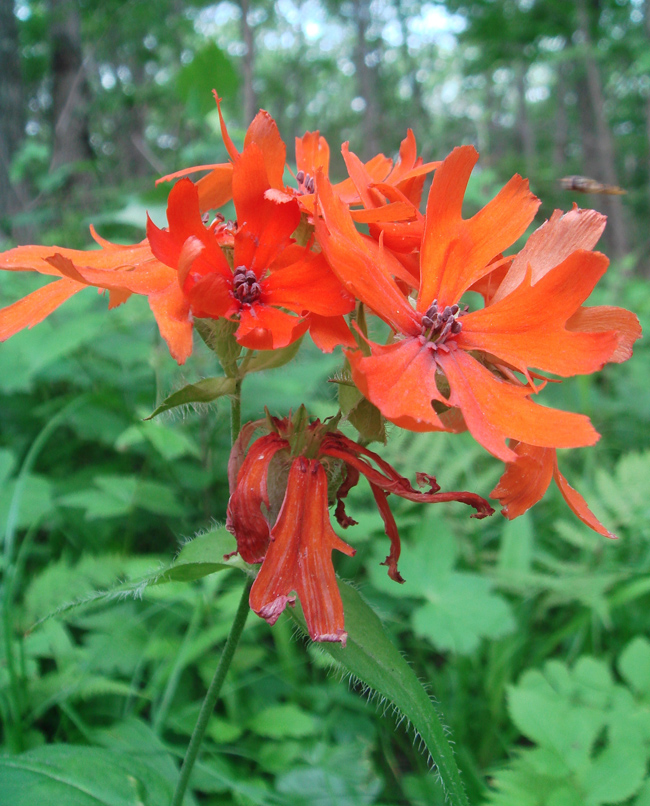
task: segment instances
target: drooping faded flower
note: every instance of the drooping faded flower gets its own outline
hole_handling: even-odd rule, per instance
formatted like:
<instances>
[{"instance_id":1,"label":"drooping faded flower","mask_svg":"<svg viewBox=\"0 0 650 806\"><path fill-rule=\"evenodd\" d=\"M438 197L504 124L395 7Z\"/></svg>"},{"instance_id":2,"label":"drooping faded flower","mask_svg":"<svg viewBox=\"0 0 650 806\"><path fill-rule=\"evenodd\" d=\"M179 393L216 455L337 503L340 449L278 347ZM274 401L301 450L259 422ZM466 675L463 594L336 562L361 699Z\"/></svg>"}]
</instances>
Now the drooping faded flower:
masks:
<instances>
[{"instance_id":1,"label":"drooping faded flower","mask_svg":"<svg viewBox=\"0 0 650 806\"><path fill-rule=\"evenodd\" d=\"M287 606L300 599L311 639L318 641L338 641L345 645L344 614L331 557L333 549L352 556L355 551L337 536L330 523L329 506L336 503L335 516L341 527L346 528L356 522L346 514L344 500L363 474L367 478L392 546L385 562L391 579L402 582L397 566L400 553L400 541L396 524L387 502L389 492L412 501L426 503L458 501L474 507L480 519L494 511L484 499L467 492L440 492L434 477L418 473L418 483L429 488L425 493L418 491L375 453L349 439L331 425L317 421L308 425L302 408L292 420L271 418L267 422L271 433L256 439L246 453L246 448L254 432L264 421L246 424L233 448L229 465L231 496L228 508L227 528L236 536L239 553L247 563L263 563L249 595L251 608L272 625Z\"/></svg>"}]
</instances>

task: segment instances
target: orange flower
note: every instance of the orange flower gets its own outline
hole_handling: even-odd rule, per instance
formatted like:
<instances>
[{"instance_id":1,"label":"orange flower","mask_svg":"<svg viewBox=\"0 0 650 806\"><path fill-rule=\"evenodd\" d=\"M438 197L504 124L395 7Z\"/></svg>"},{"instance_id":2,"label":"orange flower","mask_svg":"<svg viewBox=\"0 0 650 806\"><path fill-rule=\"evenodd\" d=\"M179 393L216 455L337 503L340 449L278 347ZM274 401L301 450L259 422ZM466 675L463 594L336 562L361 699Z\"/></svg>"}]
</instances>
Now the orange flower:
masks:
<instances>
[{"instance_id":1,"label":"orange flower","mask_svg":"<svg viewBox=\"0 0 650 806\"><path fill-rule=\"evenodd\" d=\"M605 528L593 514L583 497L568 482L559 470L556 450L552 448L542 448L520 443L511 446L518 459L507 465L506 470L490 496L500 501L503 506L502 514L509 519L514 519L525 512L542 498L553 478L567 504L577 517L591 529L604 536L611 538L617 537Z\"/></svg>"},{"instance_id":2,"label":"orange flower","mask_svg":"<svg viewBox=\"0 0 650 806\"><path fill-rule=\"evenodd\" d=\"M361 205L366 209L352 211L356 221L363 222L395 221L415 218L426 175L436 167L439 163L424 163L417 155L415 137L410 129L400 147L398 163L380 153L363 165L354 155L348 156L346 143L343 150L346 161L356 160L360 168L350 178L334 186L336 194L349 208ZM295 141L297 188L286 186L283 179L286 160L286 146L272 117L264 110L260 110L249 126L244 139L244 149L254 142L260 149L269 181L268 197L280 202L296 198L302 211L311 216L314 209L315 175L319 171L327 176L329 172L330 149L326 139L317 131L309 132ZM161 178L158 182L167 181L205 170L210 172L197 182L200 211L205 212L219 207L233 197L233 167L240 155L229 134L221 111L220 98L214 93L220 119L222 137L231 162L222 164L197 166L179 171Z\"/></svg>"},{"instance_id":3,"label":"orange flower","mask_svg":"<svg viewBox=\"0 0 650 806\"><path fill-rule=\"evenodd\" d=\"M176 272L155 258L147 241L128 246L113 244L99 237L91 227L91 234L102 249L91 251L72 250L55 246L21 246L0 254L0 270L19 271L33 271L59 278L0 311L0 342L26 327L30 328L43 320L71 296L90 285L109 292L109 309L122 303L133 293L146 295L162 336L167 343L173 357L182 365L192 351L192 326L188 304L178 284Z\"/></svg>"},{"instance_id":4,"label":"orange flower","mask_svg":"<svg viewBox=\"0 0 650 806\"><path fill-rule=\"evenodd\" d=\"M343 609L331 558L334 549L351 556L355 551L337 536L330 523L328 487L335 484L336 520L344 529L356 523L345 512L344 499L363 473L368 480L391 543L391 549L384 563L392 580L403 582L397 568L400 551L400 538L386 499L389 493L424 503L459 501L474 507L478 519L493 513L489 504L477 495L463 492L440 493L434 477L418 473L418 484L430 486L429 492L419 492L376 454L353 442L330 426L317 421L305 427L302 408L292 420L271 418L268 424L272 432L256 440L245 455L247 445L260 422L246 423L233 448L229 465L231 496L228 508L227 528L236 536L239 553L247 563L263 563L249 595L251 608L273 625L288 603L294 605L296 596L300 599L311 638L316 641L346 641Z\"/></svg>"},{"instance_id":5,"label":"orange flower","mask_svg":"<svg viewBox=\"0 0 650 806\"><path fill-rule=\"evenodd\" d=\"M331 266L346 287L390 325L396 337L386 346L369 342L369 356L360 350L348 352L354 382L390 421L414 431L467 429L487 450L508 463L516 460L517 454L504 443L509 438L542 448L590 446L599 436L586 416L541 407L529 398L540 390L534 385L529 367L563 376L594 372L610 361L631 337L631 313L619 319L580 307L608 266L605 256L575 246L576 239L567 241L569 248L561 247L567 232L577 225L570 220L562 222L562 237L553 228L539 229L524 260L523 272L516 258L504 275L501 253L521 236L533 218L539 203L521 177L515 176L487 206L467 221L460 215L466 185L478 155L472 147L456 148L436 171L429 196L420 252L419 289L413 306L394 279L396 259L380 244L374 250L356 233L348 213L323 176L317 182L323 218L316 222L316 235ZM486 295L487 306L471 313L461 307L461 297L493 272L509 287L504 295ZM545 237L551 247L543 261Z\"/></svg>"},{"instance_id":6,"label":"orange flower","mask_svg":"<svg viewBox=\"0 0 650 806\"><path fill-rule=\"evenodd\" d=\"M236 336L238 342L248 348L265 350L285 347L298 339L313 323L318 335L323 328L336 344L340 317L354 308L354 300L345 292L321 255L297 244L291 237L300 222L300 211L296 199L277 201L266 197L270 184L262 151L252 142L238 157L233 170L233 192L238 224L231 227L216 221L208 228L202 221L197 187L188 179L180 180L171 191L168 204L168 228L162 231L149 220L148 235L154 254L164 263L178 271L178 281L195 317L237 319L239 323ZM233 268L222 249L225 244L233 249ZM350 335L346 327L342 337L350 344ZM320 317L312 323L307 313Z\"/></svg>"}]
</instances>

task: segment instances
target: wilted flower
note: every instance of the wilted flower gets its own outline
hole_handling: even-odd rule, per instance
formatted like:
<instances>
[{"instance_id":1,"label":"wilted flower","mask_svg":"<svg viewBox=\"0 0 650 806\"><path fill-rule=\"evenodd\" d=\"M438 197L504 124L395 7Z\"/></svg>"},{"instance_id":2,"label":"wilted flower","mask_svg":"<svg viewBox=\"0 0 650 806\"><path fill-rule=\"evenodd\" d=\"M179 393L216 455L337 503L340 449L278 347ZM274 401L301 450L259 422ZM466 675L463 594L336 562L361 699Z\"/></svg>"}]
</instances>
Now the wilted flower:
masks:
<instances>
[{"instance_id":1,"label":"wilted flower","mask_svg":"<svg viewBox=\"0 0 650 806\"><path fill-rule=\"evenodd\" d=\"M246 424L233 448L229 468L231 490L227 526L237 539L238 552L247 563L263 563L249 595L252 609L273 625L286 606L300 599L311 639L318 641L345 641L344 614L331 557L332 549L352 556L355 551L337 536L330 523L329 506L336 502L335 517L343 529L357 523L345 513L344 499L363 473L367 479L391 542L391 549L385 561L390 578L402 582L397 566L400 553L400 541L396 524L387 502L389 492L412 501L426 503L457 501L473 506L476 510L474 517L484 517L493 511L487 502L475 494L463 492L440 492L434 477L422 473L417 475L418 483L430 489L420 493L375 453L349 439L329 423L307 423L303 408L291 419L270 418L267 422L268 434L257 439L246 452L246 447L254 432L264 421Z\"/></svg>"}]
</instances>

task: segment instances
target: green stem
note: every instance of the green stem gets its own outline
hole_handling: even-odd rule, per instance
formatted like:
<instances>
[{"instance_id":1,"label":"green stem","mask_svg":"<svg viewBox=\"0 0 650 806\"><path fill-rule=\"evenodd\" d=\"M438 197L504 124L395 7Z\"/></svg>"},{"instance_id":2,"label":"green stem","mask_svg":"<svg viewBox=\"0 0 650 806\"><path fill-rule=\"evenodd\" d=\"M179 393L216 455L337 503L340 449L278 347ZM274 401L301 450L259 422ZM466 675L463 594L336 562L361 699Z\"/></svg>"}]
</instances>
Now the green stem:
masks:
<instances>
[{"instance_id":1,"label":"green stem","mask_svg":"<svg viewBox=\"0 0 650 806\"><path fill-rule=\"evenodd\" d=\"M238 378L236 381L235 391L231 399L231 444L234 445L241 429L241 394L242 378Z\"/></svg>"},{"instance_id":2,"label":"green stem","mask_svg":"<svg viewBox=\"0 0 650 806\"><path fill-rule=\"evenodd\" d=\"M253 579L247 578L233 623L214 675L202 704L197 721L191 737L181 769L171 806L181 806L209 721L219 697L222 686L232 661L250 611L249 594ZM231 444L234 445L241 429L241 392L242 378L237 378L235 392L231 399Z\"/></svg>"},{"instance_id":3,"label":"green stem","mask_svg":"<svg viewBox=\"0 0 650 806\"><path fill-rule=\"evenodd\" d=\"M188 784L208 723L218 699L225 678L232 661L235 651L244 628L250 610L248 598L253 579L247 579L242 595L226 644L222 653L216 670L204 700L181 768L179 780L170 806L181 806Z\"/></svg>"}]
</instances>

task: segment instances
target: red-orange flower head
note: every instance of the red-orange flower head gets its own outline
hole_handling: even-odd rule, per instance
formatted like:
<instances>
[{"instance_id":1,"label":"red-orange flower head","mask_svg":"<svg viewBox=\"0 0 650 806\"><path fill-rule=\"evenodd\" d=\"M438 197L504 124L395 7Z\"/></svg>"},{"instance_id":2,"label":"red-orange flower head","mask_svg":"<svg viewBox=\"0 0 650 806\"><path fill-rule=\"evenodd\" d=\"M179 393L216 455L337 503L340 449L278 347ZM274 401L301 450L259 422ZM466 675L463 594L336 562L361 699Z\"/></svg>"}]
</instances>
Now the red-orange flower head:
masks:
<instances>
[{"instance_id":1,"label":"red-orange flower head","mask_svg":"<svg viewBox=\"0 0 650 806\"><path fill-rule=\"evenodd\" d=\"M518 257L504 259L501 253L522 235L534 216L539 204L522 178L515 175L493 200L469 220L461 216L466 183L479 156L472 147L456 148L436 171L428 200L419 256L418 288L412 299L403 291L403 266L383 244L373 245L357 233L346 208L340 203L324 176L316 178L323 217L316 222L316 235L331 266L346 288L391 326L395 335L387 345L369 343L369 355L360 350L348 352L353 380L364 395L393 423L415 431L468 429L486 449L506 462L515 462L517 455L505 442L509 438L541 448L574 447L594 444L599 436L586 416L545 408L530 399L541 388L534 385L532 368L566 377L594 372L607 362L631 355L631 344L640 333L636 317L622 309L585 309L581 307L608 266L606 256L592 251L594 226L578 214L554 219L535 233ZM469 313L460 297L469 290L483 294L486 305Z\"/></svg>"},{"instance_id":2,"label":"red-orange flower head","mask_svg":"<svg viewBox=\"0 0 650 806\"><path fill-rule=\"evenodd\" d=\"M340 526L344 528L357 523L346 514L344 500L362 474L367 478L391 542L391 549L385 561L390 578L402 582L397 566L400 553L400 541L396 524L387 502L388 493L393 493L409 500L427 503L458 501L475 507L474 517L483 518L494 511L485 500L474 494L463 492L440 493L434 477L417 473L418 484L430 487L426 492L419 492L376 454L349 439L330 424L317 421L310 424L302 407L292 419L275 418L246 424L234 446L229 464L230 499L226 527L236 536L239 553L247 563L263 563L250 593L250 605L257 614L273 625L288 603L293 606L297 595L302 606L310 636L314 641L346 641L343 609L331 557L334 549L351 556L356 552L336 535L330 523L329 506L336 501L335 516ZM270 433L258 439L245 451L254 431L265 424Z\"/></svg>"},{"instance_id":3,"label":"red-orange flower head","mask_svg":"<svg viewBox=\"0 0 650 806\"><path fill-rule=\"evenodd\" d=\"M270 185L262 152L254 142L237 157L232 174L233 195L238 222L226 226L220 218L207 227L201 215L197 187L188 179L181 179L171 191L168 204L168 229L160 230L149 220L148 235L154 254L165 264L177 269L179 283L195 318L226 318L239 321L235 339L246 348L267 350L285 347L300 337L311 324L308 314L329 318L338 317L352 310L354 302L331 271L322 255L298 244L291 237L300 222L300 210L296 199L277 200L269 198ZM223 248L232 253L231 263Z\"/></svg>"}]
</instances>

